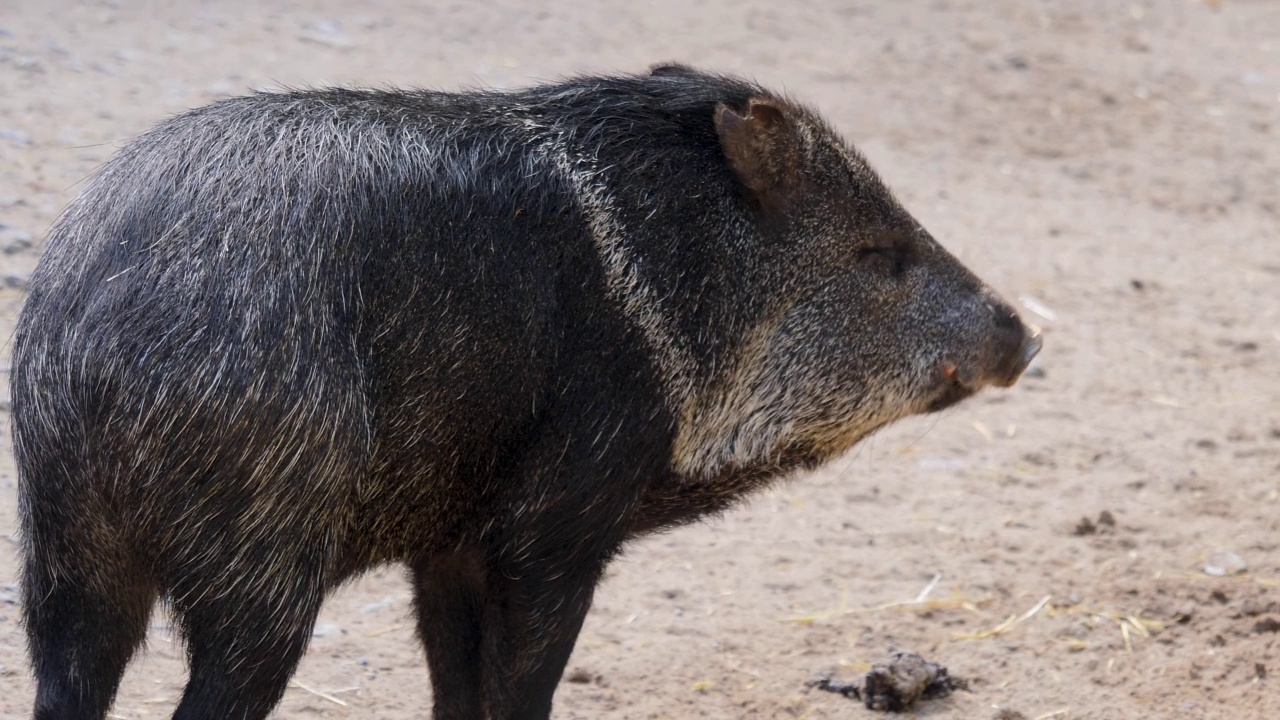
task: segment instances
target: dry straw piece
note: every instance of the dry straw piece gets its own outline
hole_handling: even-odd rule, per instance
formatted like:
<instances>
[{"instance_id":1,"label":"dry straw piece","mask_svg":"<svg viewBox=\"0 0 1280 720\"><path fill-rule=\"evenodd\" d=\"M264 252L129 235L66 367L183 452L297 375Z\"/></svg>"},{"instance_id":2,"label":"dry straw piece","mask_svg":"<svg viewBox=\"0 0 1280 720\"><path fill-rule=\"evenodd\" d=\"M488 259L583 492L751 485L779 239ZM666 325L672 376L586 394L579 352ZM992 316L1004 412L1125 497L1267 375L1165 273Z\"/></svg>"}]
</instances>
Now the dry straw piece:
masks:
<instances>
[{"instance_id":1,"label":"dry straw piece","mask_svg":"<svg viewBox=\"0 0 1280 720\"><path fill-rule=\"evenodd\" d=\"M331 694L314 689L294 679L290 681L290 686L295 687L325 700L343 707L348 707L348 703L339 698Z\"/></svg>"},{"instance_id":2,"label":"dry straw piece","mask_svg":"<svg viewBox=\"0 0 1280 720\"><path fill-rule=\"evenodd\" d=\"M1011 616L992 629L975 633L965 633L955 636L956 640L984 639L1001 635L1007 633L1022 623L1038 614L1049 602L1052 596L1046 595L1034 606L1021 616Z\"/></svg>"},{"instance_id":3,"label":"dry straw piece","mask_svg":"<svg viewBox=\"0 0 1280 720\"><path fill-rule=\"evenodd\" d=\"M811 624L847 616L872 613L897 608L921 609L925 610L958 609L977 611L980 606L990 602L990 598L975 600L965 598L958 587L950 599L928 600L929 595L941 580L941 573L934 575L930 581L914 599L858 608L848 608L848 591L846 587L839 610L835 610L784 618L785 622L800 624Z\"/></svg>"}]
</instances>

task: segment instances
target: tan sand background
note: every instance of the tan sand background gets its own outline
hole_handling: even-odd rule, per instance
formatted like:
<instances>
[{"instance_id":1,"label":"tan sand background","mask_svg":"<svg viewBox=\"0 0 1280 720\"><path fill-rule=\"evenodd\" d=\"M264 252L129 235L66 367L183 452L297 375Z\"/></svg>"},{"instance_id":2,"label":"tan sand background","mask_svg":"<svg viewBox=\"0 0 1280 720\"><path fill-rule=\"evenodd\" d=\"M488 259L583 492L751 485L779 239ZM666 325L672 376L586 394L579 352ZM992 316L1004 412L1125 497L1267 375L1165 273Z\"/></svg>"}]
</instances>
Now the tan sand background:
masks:
<instances>
[{"instance_id":1,"label":"tan sand background","mask_svg":"<svg viewBox=\"0 0 1280 720\"><path fill-rule=\"evenodd\" d=\"M1280 718L1280 147L1280 1L1145 0L655 1L467 2L95 2L0 0L0 336L8 338L45 230L85 177L124 141L168 114L253 88L340 83L439 87L514 86L579 72L638 71L662 59L750 75L815 105L871 158L910 209L942 241L1046 329L1046 347L1034 373L1011 392L989 393L942 415L914 419L881 433L832 466L761 495L720 519L635 543L607 576L557 697L557 718L850 718L872 713L838 695L806 691L805 683L823 673L852 680L893 649L917 650L971 681L971 691L919 706L916 718ZM275 715L282 718L409 718L427 715L431 692L408 618L409 597L399 569L387 567L331 597L297 678ZM0 718L25 717L33 697L18 624L15 484L5 412L0 489ZM113 718L167 718L184 682L181 655L163 615L156 615L147 654L128 672ZM1212 578L1203 568L1224 550L1248 566L1243 574ZM1027 619L992 635L1004 620L1039 608ZM1086 515L1097 532L1076 534Z\"/></svg>"}]
</instances>

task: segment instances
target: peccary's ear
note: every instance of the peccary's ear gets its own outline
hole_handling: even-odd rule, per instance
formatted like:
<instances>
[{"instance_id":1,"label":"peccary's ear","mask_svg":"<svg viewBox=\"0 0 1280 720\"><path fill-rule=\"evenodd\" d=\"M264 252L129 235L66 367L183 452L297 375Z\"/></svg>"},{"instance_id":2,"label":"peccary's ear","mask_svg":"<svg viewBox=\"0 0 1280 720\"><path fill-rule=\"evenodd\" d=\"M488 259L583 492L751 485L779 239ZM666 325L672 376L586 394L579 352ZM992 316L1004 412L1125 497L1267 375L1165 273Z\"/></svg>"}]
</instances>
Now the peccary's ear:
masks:
<instances>
[{"instance_id":1,"label":"peccary's ear","mask_svg":"<svg viewBox=\"0 0 1280 720\"><path fill-rule=\"evenodd\" d=\"M801 186L801 142L785 105L771 98L751 98L743 114L721 103L716 106L715 123L723 151L731 167L746 190L767 209L784 210Z\"/></svg>"}]
</instances>

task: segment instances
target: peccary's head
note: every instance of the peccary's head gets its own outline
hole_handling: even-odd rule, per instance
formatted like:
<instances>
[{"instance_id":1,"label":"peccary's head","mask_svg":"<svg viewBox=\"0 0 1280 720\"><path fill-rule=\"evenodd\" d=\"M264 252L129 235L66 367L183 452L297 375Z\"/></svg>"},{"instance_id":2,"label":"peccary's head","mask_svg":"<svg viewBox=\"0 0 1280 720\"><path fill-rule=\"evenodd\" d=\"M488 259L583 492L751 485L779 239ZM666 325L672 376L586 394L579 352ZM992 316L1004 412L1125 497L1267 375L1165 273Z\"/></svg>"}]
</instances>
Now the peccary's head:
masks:
<instances>
[{"instance_id":1,"label":"peccary's head","mask_svg":"<svg viewBox=\"0 0 1280 720\"><path fill-rule=\"evenodd\" d=\"M754 229L751 242L764 250L773 273L765 309L746 327L731 360L685 408L675 450L676 469L703 478L736 469L778 470L813 465L834 457L877 428L903 416L945 409L989 385L1012 386L1040 348L1039 332L1023 324L1013 309L942 247L898 203L866 162L814 114L776 97L758 96L737 107L719 104L713 121L743 209Z\"/></svg>"}]
</instances>

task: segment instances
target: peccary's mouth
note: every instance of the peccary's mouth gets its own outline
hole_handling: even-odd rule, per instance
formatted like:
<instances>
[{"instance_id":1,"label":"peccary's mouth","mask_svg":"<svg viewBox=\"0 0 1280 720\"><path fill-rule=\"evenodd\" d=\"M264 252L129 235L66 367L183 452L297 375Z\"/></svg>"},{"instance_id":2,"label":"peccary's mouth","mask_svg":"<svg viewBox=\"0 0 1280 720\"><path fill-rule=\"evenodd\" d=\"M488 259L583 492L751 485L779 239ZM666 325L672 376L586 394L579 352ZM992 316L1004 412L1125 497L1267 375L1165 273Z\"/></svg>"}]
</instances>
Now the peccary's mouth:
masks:
<instances>
[{"instance_id":1,"label":"peccary's mouth","mask_svg":"<svg viewBox=\"0 0 1280 720\"><path fill-rule=\"evenodd\" d=\"M954 374L947 377L941 394L930 402L926 408L926 412L935 412L943 410L954 405L976 393L978 388L966 385L955 378Z\"/></svg>"}]
</instances>

